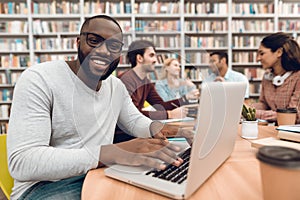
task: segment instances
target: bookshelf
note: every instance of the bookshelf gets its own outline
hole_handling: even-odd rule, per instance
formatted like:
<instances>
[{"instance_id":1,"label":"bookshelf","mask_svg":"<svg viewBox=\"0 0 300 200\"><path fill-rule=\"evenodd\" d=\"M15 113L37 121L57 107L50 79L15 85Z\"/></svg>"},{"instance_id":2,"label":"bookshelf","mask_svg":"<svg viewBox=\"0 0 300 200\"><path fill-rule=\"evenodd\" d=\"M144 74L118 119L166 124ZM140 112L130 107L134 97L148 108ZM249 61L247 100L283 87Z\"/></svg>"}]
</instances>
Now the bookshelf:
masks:
<instances>
[{"instance_id":1,"label":"bookshelf","mask_svg":"<svg viewBox=\"0 0 300 200\"><path fill-rule=\"evenodd\" d=\"M154 42L157 49L160 62L166 57L176 57L180 59L182 69L181 73L183 77L189 77L198 85L200 85L202 76L206 76L208 72L209 53L213 51L226 51L229 56L229 67L245 74L250 79L250 97L258 98L260 89L260 82L263 72L260 66L256 61L256 53L260 40L268 34L278 31L288 32L300 41L300 4L298 0L120 0L2 0L0 4L0 59L0 123L7 123L14 85L22 71L33 64L49 60L58 59L72 60L77 56L76 39L80 27L86 17L102 13L112 15L120 24L124 32L124 51L119 65L115 73L117 75L130 68L125 55L129 44L135 39L148 39ZM158 73L162 64L157 64Z\"/></svg>"},{"instance_id":2,"label":"bookshelf","mask_svg":"<svg viewBox=\"0 0 300 200\"><path fill-rule=\"evenodd\" d=\"M262 38L267 35L276 31L277 29L275 25L276 21L276 13L278 1L269 0L263 1L246 1L232 0L232 4L231 21L232 24L231 29L231 66L232 68L245 74L249 81L250 97L255 98L259 98L260 88L260 82L262 78L264 72L261 68L259 63L256 62L257 49L259 45Z\"/></svg>"}]
</instances>

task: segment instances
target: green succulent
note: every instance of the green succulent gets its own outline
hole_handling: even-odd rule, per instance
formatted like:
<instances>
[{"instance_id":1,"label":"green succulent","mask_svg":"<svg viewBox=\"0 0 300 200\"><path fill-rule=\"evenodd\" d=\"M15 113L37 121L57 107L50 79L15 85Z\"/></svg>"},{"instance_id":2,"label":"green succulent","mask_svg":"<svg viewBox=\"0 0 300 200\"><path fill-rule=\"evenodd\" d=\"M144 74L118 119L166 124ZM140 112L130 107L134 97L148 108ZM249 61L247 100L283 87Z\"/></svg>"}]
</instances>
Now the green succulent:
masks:
<instances>
[{"instance_id":1,"label":"green succulent","mask_svg":"<svg viewBox=\"0 0 300 200\"><path fill-rule=\"evenodd\" d=\"M254 108L248 107L248 108L244 105L243 104L242 112L242 116L243 116L245 120L250 121L255 121L256 119L255 115L256 113L256 109Z\"/></svg>"}]
</instances>

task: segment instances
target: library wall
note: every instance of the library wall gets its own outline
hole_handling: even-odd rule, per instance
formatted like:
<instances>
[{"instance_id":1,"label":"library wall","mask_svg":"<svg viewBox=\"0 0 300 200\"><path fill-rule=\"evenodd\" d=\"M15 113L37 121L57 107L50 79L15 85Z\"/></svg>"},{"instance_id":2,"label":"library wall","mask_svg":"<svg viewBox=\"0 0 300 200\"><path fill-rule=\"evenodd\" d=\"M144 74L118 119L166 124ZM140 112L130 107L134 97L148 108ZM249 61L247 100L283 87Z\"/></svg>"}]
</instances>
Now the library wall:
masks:
<instances>
[{"instance_id":1,"label":"library wall","mask_svg":"<svg viewBox=\"0 0 300 200\"><path fill-rule=\"evenodd\" d=\"M153 41L157 48L159 64L157 66L157 74L151 77L156 78L159 73L162 61L167 57L175 57L180 60L182 68L182 76L193 80L197 85L201 84L202 78L208 74L209 53L213 51L226 51L229 56L229 67L245 74L250 82L250 98L258 98L260 90L260 82L264 72L256 61L256 52L261 39L268 34L278 31L282 31L292 34L300 44L300 3L296 0L162 0L45 0L1 0L0 5L0 124L0 132L5 132L8 120L14 86L22 71L31 65L45 61L58 59L71 60L76 58L76 39L81 25L86 17L103 13L115 17L120 24L124 32L124 48L120 64L114 74L119 75L130 67L125 55L129 44L135 39L147 39Z\"/></svg>"}]
</instances>

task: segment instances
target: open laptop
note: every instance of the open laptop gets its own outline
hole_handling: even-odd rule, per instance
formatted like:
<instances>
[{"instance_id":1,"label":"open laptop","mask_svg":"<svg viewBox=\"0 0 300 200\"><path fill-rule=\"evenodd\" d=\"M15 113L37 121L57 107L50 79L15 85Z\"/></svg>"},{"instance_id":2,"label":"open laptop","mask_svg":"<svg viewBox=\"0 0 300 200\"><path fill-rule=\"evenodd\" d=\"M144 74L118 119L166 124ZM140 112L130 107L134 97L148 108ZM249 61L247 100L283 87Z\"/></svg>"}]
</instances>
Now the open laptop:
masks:
<instances>
[{"instance_id":1,"label":"open laptop","mask_svg":"<svg viewBox=\"0 0 300 200\"><path fill-rule=\"evenodd\" d=\"M180 183L165 180L161 178L153 177L149 172L150 168L144 167L135 167L119 165L115 165L111 166L105 170L105 175L160 194L175 199L185 199L192 195L216 170L230 155L233 150L238 130L238 126L241 114L241 111L246 89L246 84L242 83L215 82L211 83L206 83L202 84L201 94L198 112L197 123L194 141L190 150L190 156L188 166L186 179Z\"/></svg>"}]
</instances>

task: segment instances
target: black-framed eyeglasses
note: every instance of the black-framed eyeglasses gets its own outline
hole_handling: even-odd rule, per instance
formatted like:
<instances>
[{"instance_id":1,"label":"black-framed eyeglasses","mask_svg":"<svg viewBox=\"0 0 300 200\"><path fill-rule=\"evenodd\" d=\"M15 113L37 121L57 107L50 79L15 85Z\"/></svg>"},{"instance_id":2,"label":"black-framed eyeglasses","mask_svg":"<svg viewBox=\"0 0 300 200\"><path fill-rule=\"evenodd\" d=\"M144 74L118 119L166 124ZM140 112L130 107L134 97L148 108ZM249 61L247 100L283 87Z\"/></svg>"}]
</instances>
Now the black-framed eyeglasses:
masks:
<instances>
[{"instance_id":1,"label":"black-framed eyeglasses","mask_svg":"<svg viewBox=\"0 0 300 200\"><path fill-rule=\"evenodd\" d=\"M95 48L100 46L104 43L105 43L108 50L112 53L117 53L121 52L122 48L124 44L121 42L117 40L112 38L108 39L106 39L99 35L94 33L86 32L82 32L81 35L85 35L86 37L86 42L90 47Z\"/></svg>"}]
</instances>

